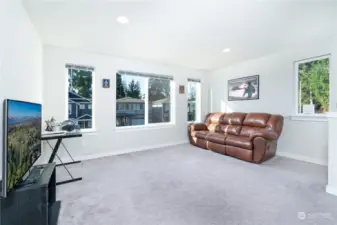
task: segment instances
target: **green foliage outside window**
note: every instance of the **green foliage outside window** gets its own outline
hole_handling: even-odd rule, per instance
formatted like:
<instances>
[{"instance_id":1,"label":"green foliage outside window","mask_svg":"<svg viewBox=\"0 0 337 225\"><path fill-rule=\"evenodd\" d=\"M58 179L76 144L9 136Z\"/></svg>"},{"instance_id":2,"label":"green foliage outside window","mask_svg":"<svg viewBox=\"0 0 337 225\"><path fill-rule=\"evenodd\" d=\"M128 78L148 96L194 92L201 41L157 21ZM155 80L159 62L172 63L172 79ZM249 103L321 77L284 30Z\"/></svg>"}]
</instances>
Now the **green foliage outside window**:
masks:
<instances>
[{"instance_id":1,"label":"green foliage outside window","mask_svg":"<svg viewBox=\"0 0 337 225\"><path fill-rule=\"evenodd\" d=\"M68 71L69 75L68 77L69 87L69 91L73 92L85 98L90 99L92 98L92 71L83 70L75 69L69 69Z\"/></svg>"},{"instance_id":2,"label":"green foliage outside window","mask_svg":"<svg viewBox=\"0 0 337 225\"><path fill-rule=\"evenodd\" d=\"M329 59L327 58L303 63L299 64L298 70L299 80L299 111L301 114L303 104L315 104L315 113L325 113L329 111Z\"/></svg>"}]
</instances>

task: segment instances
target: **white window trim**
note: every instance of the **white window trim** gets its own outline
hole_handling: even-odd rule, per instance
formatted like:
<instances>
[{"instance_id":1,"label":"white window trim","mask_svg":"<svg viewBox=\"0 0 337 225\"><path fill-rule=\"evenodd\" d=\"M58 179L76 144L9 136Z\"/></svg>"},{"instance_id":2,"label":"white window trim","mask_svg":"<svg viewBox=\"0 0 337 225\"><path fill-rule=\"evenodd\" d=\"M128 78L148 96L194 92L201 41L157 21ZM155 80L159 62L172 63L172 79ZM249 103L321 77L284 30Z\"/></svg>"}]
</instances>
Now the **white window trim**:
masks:
<instances>
[{"instance_id":1,"label":"white window trim","mask_svg":"<svg viewBox=\"0 0 337 225\"><path fill-rule=\"evenodd\" d=\"M117 127L117 118L114 118L114 123L115 131L118 132L130 131L137 130L135 131L142 130L150 130L155 129L170 128L175 126L177 124L175 123L176 119L175 115L176 109L176 90L175 92L176 87L175 82L174 80L170 80L170 87L171 91L170 102L170 122L156 123L149 123L148 120L148 101L146 100L144 102L144 111L145 109L144 118L144 125L124 126ZM148 79L150 78L145 78L146 80L144 87L145 91L145 99L149 99L148 98ZM117 99L115 94L115 110L116 116L114 117L117 117ZM116 90L116 83L115 81L115 92Z\"/></svg>"},{"instance_id":2,"label":"white window trim","mask_svg":"<svg viewBox=\"0 0 337 225\"><path fill-rule=\"evenodd\" d=\"M298 69L300 64L313 61L324 59L329 59L329 112L333 111L332 110L331 91L332 86L331 83L331 54L326 54L320 56L308 58L308 59L301 60L294 62L295 80L295 105L294 114L290 116L289 116L291 120L306 121L310 121L323 122L327 121L328 116L326 115L329 113L325 114L317 114L319 113L309 114L299 113L298 111L299 89L298 85L299 85Z\"/></svg>"},{"instance_id":3,"label":"white window trim","mask_svg":"<svg viewBox=\"0 0 337 225\"><path fill-rule=\"evenodd\" d=\"M160 129L171 128L175 126L175 124L173 123L154 123L156 124L140 125L130 126L126 126L116 127L116 132L134 131L147 130Z\"/></svg>"},{"instance_id":4,"label":"white window trim","mask_svg":"<svg viewBox=\"0 0 337 225\"><path fill-rule=\"evenodd\" d=\"M188 125L189 124L192 123L196 123L201 122L201 95L202 97L201 92L202 88L201 87L201 82L196 82L188 81L187 84L187 86L189 82L194 83L196 83L196 110L195 108L196 112L196 117L195 121L191 121L187 120ZM187 89L187 103L188 101L188 87Z\"/></svg>"},{"instance_id":5,"label":"white window trim","mask_svg":"<svg viewBox=\"0 0 337 225\"><path fill-rule=\"evenodd\" d=\"M96 126L95 115L96 115L95 108L96 108L95 105L95 89L95 71L90 70L92 73L92 96L91 101L92 109L92 128L82 129L81 130L82 133L92 133L98 131L96 130ZM66 86L65 105L65 120L67 120L69 119L68 115L69 115L68 109L69 105L68 92L69 83L68 76L69 76L68 72L68 68L65 68L65 82ZM78 114L78 107L76 107L76 117Z\"/></svg>"},{"instance_id":6,"label":"white window trim","mask_svg":"<svg viewBox=\"0 0 337 225\"><path fill-rule=\"evenodd\" d=\"M324 122L328 121L328 115L326 114L296 114L288 116L289 119L295 121L303 121L320 122Z\"/></svg>"}]
</instances>

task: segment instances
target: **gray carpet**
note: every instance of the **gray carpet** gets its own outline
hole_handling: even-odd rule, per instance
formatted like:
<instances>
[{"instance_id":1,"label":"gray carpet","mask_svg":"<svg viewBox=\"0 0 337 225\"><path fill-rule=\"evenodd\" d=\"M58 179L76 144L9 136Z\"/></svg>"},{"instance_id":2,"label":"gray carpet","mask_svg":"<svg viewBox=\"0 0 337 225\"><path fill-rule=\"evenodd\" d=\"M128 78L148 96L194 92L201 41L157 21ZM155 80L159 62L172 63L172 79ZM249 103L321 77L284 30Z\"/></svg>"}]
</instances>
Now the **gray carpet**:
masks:
<instances>
[{"instance_id":1,"label":"gray carpet","mask_svg":"<svg viewBox=\"0 0 337 225\"><path fill-rule=\"evenodd\" d=\"M301 225L305 224L316 225L324 225L337 224L337 198L324 192L327 181L327 168L322 166L297 161L281 157L277 157L261 165L252 164L191 146L186 144L178 146L152 150L84 162L79 165L71 166L75 174L84 176L84 181L58 186L58 197L62 202L58 225L191 225ZM64 178L65 174L60 167L58 171L59 180Z\"/></svg>"}]
</instances>

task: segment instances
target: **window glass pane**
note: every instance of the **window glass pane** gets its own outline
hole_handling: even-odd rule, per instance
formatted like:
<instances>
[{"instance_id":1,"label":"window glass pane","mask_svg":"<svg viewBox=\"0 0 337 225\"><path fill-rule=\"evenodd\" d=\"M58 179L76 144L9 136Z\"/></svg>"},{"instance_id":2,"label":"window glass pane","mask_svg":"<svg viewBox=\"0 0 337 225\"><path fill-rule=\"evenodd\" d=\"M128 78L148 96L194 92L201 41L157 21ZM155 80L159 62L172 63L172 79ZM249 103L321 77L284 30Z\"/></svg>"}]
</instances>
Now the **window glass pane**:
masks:
<instances>
[{"instance_id":1,"label":"window glass pane","mask_svg":"<svg viewBox=\"0 0 337 225\"><path fill-rule=\"evenodd\" d=\"M71 115L72 113L72 104L68 104L68 115Z\"/></svg>"},{"instance_id":2,"label":"window glass pane","mask_svg":"<svg viewBox=\"0 0 337 225\"><path fill-rule=\"evenodd\" d=\"M170 122L171 118L170 119L171 113L171 81L166 79L149 78L148 81L148 122L151 123L155 123Z\"/></svg>"},{"instance_id":3,"label":"window glass pane","mask_svg":"<svg viewBox=\"0 0 337 225\"><path fill-rule=\"evenodd\" d=\"M327 113L329 110L329 59L325 58L326 59L312 60L314 61L299 63L298 66L298 76L299 80L298 85L299 85L298 90L299 90L298 97L298 113L310 113L308 112L316 113Z\"/></svg>"},{"instance_id":4,"label":"window glass pane","mask_svg":"<svg viewBox=\"0 0 337 225\"><path fill-rule=\"evenodd\" d=\"M195 121L196 119L196 111L197 93L197 83L195 82L188 82L188 86L187 90L188 94L188 121Z\"/></svg>"},{"instance_id":5,"label":"window glass pane","mask_svg":"<svg viewBox=\"0 0 337 225\"><path fill-rule=\"evenodd\" d=\"M117 99L116 104L117 104L116 109L117 109L116 116L116 126L119 127L126 126L145 125L145 106L144 108L145 102L145 83L147 79L143 77L126 75L121 75L117 73L116 76L116 95ZM141 111L132 106L135 104L140 105Z\"/></svg>"},{"instance_id":6,"label":"window glass pane","mask_svg":"<svg viewBox=\"0 0 337 225\"><path fill-rule=\"evenodd\" d=\"M68 105L71 106L71 110L68 110L68 119L77 119L80 126L84 129L92 128L92 110L85 106L92 103L92 71L69 68L68 71ZM71 113L73 109L75 113Z\"/></svg>"}]
</instances>

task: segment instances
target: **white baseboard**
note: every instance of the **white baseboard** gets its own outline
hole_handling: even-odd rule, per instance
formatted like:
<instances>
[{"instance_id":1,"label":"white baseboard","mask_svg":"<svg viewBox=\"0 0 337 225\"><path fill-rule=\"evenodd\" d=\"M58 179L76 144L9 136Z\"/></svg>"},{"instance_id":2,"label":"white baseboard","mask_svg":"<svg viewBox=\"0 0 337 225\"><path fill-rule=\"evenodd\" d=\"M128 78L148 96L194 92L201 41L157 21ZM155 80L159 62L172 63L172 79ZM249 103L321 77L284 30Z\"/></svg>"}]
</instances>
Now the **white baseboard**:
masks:
<instances>
[{"instance_id":1,"label":"white baseboard","mask_svg":"<svg viewBox=\"0 0 337 225\"><path fill-rule=\"evenodd\" d=\"M281 156L297 160L302 161L303 161L316 164L321 165L327 166L328 164L327 160L325 160L309 157L297 154L295 154L287 152L279 152L278 150L277 155L280 156Z\"/></svg>"},{"instance_id":2,"label":"white baseboard","mask_svg":"<svg viewBox=\"0 0 337 225\"><path fill-rule=\"evenodd\" d=\"M78 160L82 161L96 159L112 156L120 155L130 153L136 152L162 148L167 147L183 144L185 144L189 143L188 140L183 140L185 141L173 142L175 143L170 143L159 145L148 146L144 147L129 149L115 150L112 152L107 152L103 153L86 155L74 157L74 158L76 161ZM68 162L72 159L68 158L63 158L62 156L62 161L67 162Z\"/></svg>"},{"instance_id":3,"label":"white baseboard","mask_svg":"<svg viewBox=\"0 0 337 225\"><path fill-rule=\"evenodd\" d=\"M332 185L327 185L326 188L326 192L333 195L337 196L337 188L335 187L330 186Z\"/></svg>"}]
</instances>

